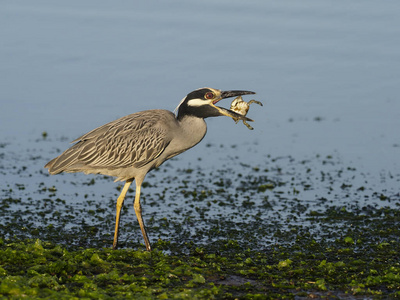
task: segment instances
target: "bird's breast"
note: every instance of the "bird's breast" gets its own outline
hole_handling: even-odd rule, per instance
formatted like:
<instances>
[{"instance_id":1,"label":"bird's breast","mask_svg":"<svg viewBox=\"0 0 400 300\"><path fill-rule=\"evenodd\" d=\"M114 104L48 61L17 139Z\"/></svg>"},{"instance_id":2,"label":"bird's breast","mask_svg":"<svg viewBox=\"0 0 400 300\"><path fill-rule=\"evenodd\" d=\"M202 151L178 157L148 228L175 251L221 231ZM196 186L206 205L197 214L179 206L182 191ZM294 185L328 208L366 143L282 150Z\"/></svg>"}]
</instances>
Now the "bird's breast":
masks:
<instances>
[{"instance_id":1,"label":"bird's breast","mask_svg":"<svg viewBox=\"0 0 400 300\"><path fill-rule=\"evenodd\" d=\"M204 120L200 118L188 116L184 118L176 123L176 127L171 130L173 136L169 145L165 150L166 159L170 158L179 154L191 148L200 142L206 134L207 128L206 124Z\"/></svg>"}]
</instances>

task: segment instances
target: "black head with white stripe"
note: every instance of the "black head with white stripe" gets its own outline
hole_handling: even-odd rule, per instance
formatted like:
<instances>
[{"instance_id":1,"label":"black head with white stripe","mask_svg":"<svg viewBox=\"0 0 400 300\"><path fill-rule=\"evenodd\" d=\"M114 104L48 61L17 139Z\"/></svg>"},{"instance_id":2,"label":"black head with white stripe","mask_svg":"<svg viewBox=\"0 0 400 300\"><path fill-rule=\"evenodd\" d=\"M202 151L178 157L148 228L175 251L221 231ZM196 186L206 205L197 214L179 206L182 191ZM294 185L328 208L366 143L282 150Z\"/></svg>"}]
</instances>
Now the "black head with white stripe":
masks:
<instances>
[{"instance_id":1,"label":"black head with white stripe","mask_svg":"<svg viewBox=\"0 0 400 300\"><path fill-rule=\"evenodd\" d=\"M233 111L214 105L221 100L227 98L256 93L249 91L236 90L228 91L223 91L206 87L198 89L188 94L181 102L176 109L177 113L177 119L180 120L186 116L192 116L200 118L214 117L221 116L227 116L231 117L235 119L243 119L247 121L252 121L252 120Z\"/></svg>"}]
</instances>

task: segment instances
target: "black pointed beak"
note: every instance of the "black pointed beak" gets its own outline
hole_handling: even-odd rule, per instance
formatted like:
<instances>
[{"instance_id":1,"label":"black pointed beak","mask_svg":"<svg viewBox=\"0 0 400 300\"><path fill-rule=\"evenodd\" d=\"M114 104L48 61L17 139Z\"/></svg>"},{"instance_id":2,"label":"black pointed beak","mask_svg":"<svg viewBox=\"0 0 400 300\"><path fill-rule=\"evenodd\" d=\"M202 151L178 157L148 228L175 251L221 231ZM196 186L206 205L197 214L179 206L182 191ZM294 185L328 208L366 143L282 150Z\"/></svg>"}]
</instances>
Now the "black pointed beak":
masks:
<instances>
[{"instance_id":1,"label":"black pointed beak","mask_svg":"<svg viewBox=\"0 0 400 300\"><path fill-rule=\"evenodd\" d=\"M232 118L235 120L243 120L253 122L255 121L247 117L237 113L231 110L223 108L224 107L215 106L215 107L218 111L220 116L224 115Z\"/></svg>"},{"instance_id":2,"label":"black pointed beak","mask_svg":"<svg viewBox=\"0 0 400 300\"><path fill-rule=\"evenodd\" d=\"M222 107L217 106L213 106L218 110L218 114L228 116L234 119L235 120L241 120L250 121L252 122L253 120L235 112L229 109L226 109ZM233 91L222 91L218 100L213 102L213 104L215 104L221 100L225 98L235 97L245 95L251 94L255 94L255 92L249 91L235 90L231 90Z\"/></svg>"},{"instance_id":3,"label":"black pointed beak","mask_svg":"<svg viewBox=\"0 0 400 300\"><path fill-rule=\"evenodd\" d=\"M227 116L232 118L236 121L237 120L242 120L249 121L253 122L253 120L248 118L229 109L226 109L222 107L216 106L214 105L223 99L226 98L234 97L251 94L255 94L255 92L249 91L235 90L231 90L233 91L222 91L219 97L211 103L209 104L214 107L213 115L209 115L212 116Z\"/></svg>"},{"instance_id":4,"label":"black pointed beak","mask_svg":"<svg viewBox=\"0 0 400 300\"><path fill-rule=\"evenodd\" d=\"M231 91L222 91L220 96L221 96L222 99L227 98L240 96L242 95L255 94L255 92L249 91L233 90Z\"/></svg>"}]
</instances>

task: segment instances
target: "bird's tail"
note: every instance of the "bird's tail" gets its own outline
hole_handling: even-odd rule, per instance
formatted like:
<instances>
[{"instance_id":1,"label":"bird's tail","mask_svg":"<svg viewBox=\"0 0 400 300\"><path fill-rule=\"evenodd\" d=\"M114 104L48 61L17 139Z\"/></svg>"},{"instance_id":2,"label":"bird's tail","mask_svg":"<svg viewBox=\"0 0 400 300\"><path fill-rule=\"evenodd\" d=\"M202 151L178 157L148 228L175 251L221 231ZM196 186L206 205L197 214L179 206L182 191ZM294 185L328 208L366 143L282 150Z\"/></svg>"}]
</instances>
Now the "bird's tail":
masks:
<instances>
[{"instance_id":1,"label":"bird's tail","mask_svg":"<svg viewBox=\"0 0 400 300\"><path fill-rule=\"evenodd\" d=\"M48 169L49 173L52 175L58 174L65 171L66 172L74 172L70 167L77 163L78 159L79 153L73 149L75 145L70 148L57 157L48 162L48 163L43 167Z\"/></svg>"}]
</instances>

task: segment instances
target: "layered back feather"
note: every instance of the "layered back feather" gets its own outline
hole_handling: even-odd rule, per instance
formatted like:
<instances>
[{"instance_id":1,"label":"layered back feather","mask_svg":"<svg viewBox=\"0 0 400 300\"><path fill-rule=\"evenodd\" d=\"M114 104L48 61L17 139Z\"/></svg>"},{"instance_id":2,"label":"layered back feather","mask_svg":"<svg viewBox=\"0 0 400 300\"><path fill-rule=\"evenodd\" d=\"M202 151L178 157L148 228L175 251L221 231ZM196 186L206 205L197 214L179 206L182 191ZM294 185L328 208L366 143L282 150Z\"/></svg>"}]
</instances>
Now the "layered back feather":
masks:
<instances>
[{"instance_id":1,"label":"layered back feather","mask_svg":"<svg viewBox=\"0 0 400 300\"><path fill-rule=\"evenodd\" d=\"M175 117L173 113L165 110L150 110L129 115L108 123L93 130L73 141L75 144L59 156L49 162L45 167L49 169L50 174L57 174L63 172L75 172L96 173L96 170L104 169L113 170L131 167L139 168L151 162L159 156L170 143L171 139L166 127L162 125L168 122L175 121Z\"/></svg>"}]
</instances>

